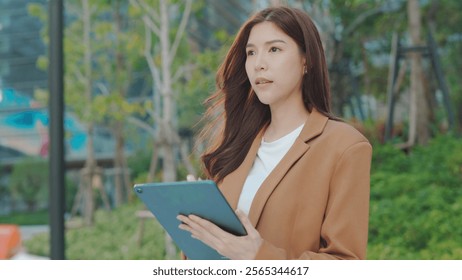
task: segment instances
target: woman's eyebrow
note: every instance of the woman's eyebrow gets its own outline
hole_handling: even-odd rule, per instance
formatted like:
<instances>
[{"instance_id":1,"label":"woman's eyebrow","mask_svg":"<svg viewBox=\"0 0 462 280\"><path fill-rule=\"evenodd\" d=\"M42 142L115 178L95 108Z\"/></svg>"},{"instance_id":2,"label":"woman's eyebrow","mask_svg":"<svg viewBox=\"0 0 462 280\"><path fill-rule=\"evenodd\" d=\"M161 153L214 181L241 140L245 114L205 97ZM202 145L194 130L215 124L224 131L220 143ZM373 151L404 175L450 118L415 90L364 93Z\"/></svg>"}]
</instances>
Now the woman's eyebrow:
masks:
<instances>
[{"instance_id":1,"label":"woman's eyebrow","mask_svg":"<svg viewBox=\"0 0 462 280\"><path fill-rule=\"evenodd\" d=\"M264 45L269 45L275 43L282 43L287 44L284 40L280 39L274 39L276 40L271 40L264 43ZM248 43L246 46L246 48L253 47L254 47L256 46L252 43Z\"/></svg>"}]
</instances>

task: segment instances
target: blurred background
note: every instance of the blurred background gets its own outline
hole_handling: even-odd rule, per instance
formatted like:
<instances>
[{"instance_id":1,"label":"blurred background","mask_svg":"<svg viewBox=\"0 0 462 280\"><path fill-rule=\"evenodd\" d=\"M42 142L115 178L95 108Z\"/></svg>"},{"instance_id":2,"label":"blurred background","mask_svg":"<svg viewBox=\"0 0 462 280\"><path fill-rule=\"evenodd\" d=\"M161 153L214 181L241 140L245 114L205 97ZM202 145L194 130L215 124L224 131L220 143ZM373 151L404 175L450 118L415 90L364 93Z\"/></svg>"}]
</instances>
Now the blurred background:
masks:
<instances>
[{"instance_id":1,"label":"blurred background","mask_svg":"<svg viewBox=\"0 0 462 280\"><path fill-rule=\"evenodd\" d=\"M215 73L241 24L255 11L273 5L287 5L305 10L317 24L325 47L331 82L334 112L366 135L374 147L371 177L371 197L368 259L462 259L462 85L459 77L462 72L462 1L446 0L296 0L279 1L261 0L196 0L65 0L64 4L65 166L65 250L67 259L179 259L178 252L156 221L133 195L132 188L135 183L184 180L187 173L201 175L199 156L203 148L196 137L202 125L199 121L205 109L202 102L215 90ZM0 258L50 258L48 156L49 152L48 67L48 0L0 0Z\"/></svg>"}]
</instances>

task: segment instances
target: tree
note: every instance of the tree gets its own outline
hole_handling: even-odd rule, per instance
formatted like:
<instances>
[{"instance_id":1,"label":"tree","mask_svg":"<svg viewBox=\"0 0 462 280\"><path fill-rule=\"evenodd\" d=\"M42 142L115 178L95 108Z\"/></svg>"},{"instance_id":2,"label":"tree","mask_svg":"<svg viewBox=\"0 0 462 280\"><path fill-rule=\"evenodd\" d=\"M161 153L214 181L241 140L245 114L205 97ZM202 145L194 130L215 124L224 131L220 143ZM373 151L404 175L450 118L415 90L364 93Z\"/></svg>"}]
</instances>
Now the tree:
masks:
<instances>
[{"instance_id":1,"label":"tree","mask_svg":"<svg viewBox=\"0 0 462 280\"><path fill-rule=\"evenodd\" d=\"M92 42L92 17L94 16L95 6L90 5L89 0L84 0L78 1L75 0L66 2L68 13L68 18L72 18L65 29L64 39L65 67L65 99L67 107L73 111L86 124L87 146L87 155L84 167L81 171L81 177L79 189L75 199L75 205L79 205L82 198L83 206L83 214L86 225L92 225L95 208L94 193L94 188L97 188L100 192L107 209L109 206L108 201L101 182L102 170L97 166L94 149L94 128L97 118L99 109L94 102L94 82L98 73L93 72L93 66L94 52ZM47 21L46 12L43 6L36 4L29 5L29 12L33 15L38 17L45 22ZM39 68L46 69L48 62L48 58L42 55L37 62ZM48 35L46 29L42 33L45 42L48 42Z\"/></svg>"},{"instance_id":2,"label":"tree","mask_svg":"<svg viewBox=\"0 0 462 280\"><path fill-rule=\"evenodd\" d=\"M337 114L344 115L344 108L352 97L359 95L359 87L355 86L357 77L363 76L365 81L364 85L368 87L366 93L369 93L371 80L369 69L368 56L364 48L364 42L373 41L380 42L389 31L383 33L377 32L377 28L385 28L380 22L381 18L394 16L401 6L400 1L369 1L359 0L349 2L345 5L345 1L333 1L329 7L329 11L320 12L316 13L318 18L324 23L325 30L331 34L323 36L327 42L327 55L332 87L333 105L333 109ZM385 26L390 29L389 25Z\"/></svg>"},{"instance_id":3,"label":"tree","mask_svg":"<svg viewBox=\"0 0 462 280\"><path fill-rule=\"evenodd\" d=\"M100 94L96 96L94 102L99 110L94 113L98 114L96 119L106 124L110 127L115 140L114 167L114 206L119 206L131 191L131 187L125 151L125 135L124 130L127 118L135 112L141 111L138 103L132 103L127 99L130 87L134 81L134 73L140 66L140 60L138 46L142 44L140 34L130 25L129 16L126 7L129 4L124 1L118 0L116 1L102 1L98 3L97 10L99 15L110 14L112 17L102 17L95 21L94 31L95 39L98 43L97 56L93 63L101 74L99 78L95 83Z\"/></svg>"},{"instance_id":4,"label":"tree","mask_svg":"<svg viewBox=\"0 0 462 280\"><path fill-rule=\"evenodd\" d=\"M424 85L422 63L422 53L414 52L410 54L411 64L411 77L410 84L411 82L410 91L411 98L410 105L410 121L408 145L410 146L414 145L415 141L417 140L419 144L424 145L429 141L429 130L428 105ZM420 8L418 0L408 0L408 13L409 31L411 38L412 46L418 46L422 45L421 36L421 25Z\"/></svg>"},{"instance_id":5,"label":"tree","mask_svg":"<svg viewBox=\"0 0 462 280\"><path fill-rule=\"evenodd\" d=\"M454 110L457 119L456 124L458 127L458 132L462 134L462 86L460 82L460 74L462 71L462 56L459 55L462 53L462 42L460 30L462 23L462 14L459 12L462 8L462 1L440 0L432 0L430 4L422 12L422 18L427 21L434 31L434 35L438 45L445 76L449 87Z\"/></svg>"},{"instance_id":6,"label":"tree","mask_svg":"<svg viewBox=\"0 0 462 280\"><path fill-rule=\"evenodd\" d=\"M156 169L159 153L162 153L163 164L162 169L162 181L177 181L176 159L175 152L180 147L181 141L176 129L177 125L176 103L173 85L178 82L190 66L177 61L177 53L182 41L192 8L192 0L186 0L183 5L173 1L161 0L157 1L131 0L130 2L137 12L141 14L145 29L145 42L144 55L149 67L153 79L152 103L147 103L146 109L156 126L154 130L151 125L132 118L132 122L147 130L153 137L154 144L153 153L150 169L150 181ZM174 258L176 250L169 236L166 233L166 242L167 258ZM180 19L177 29L173 30L171 24L178 14ZM173 13L173 9L179 10L182 6L181 14ZM187 156L183 154L183 159L187 161ZM195 173L193 169L189 172ZM149 105L154 106L149 109Z\"/></svg>"},{"instance_id":7,"label":"tree","mask_svg":"<svg viewBox=\"0 0 462 280\"><path fill-rule=\"evenodd\" d=\"M88 226L92 225L94 221L94 213L95 209L93 191L93 182L97 176L101 177L101 171L96 162L94 148L94 140L93 136L94 132L94 121L92 115L93 90L92 61L92 48L90 36L91 36L91 12L88 0L82 0L82 11L83 31L82 35L83 39L84 56L83 57L83 73L78 72L82 74L81 78L84 90L84 100L87 105L83 109L83 114L84 118L87 123L87 155L83 170L81 171L85 205L84 210L84 216L85 224Z\"/></svg>"}]
</instances>

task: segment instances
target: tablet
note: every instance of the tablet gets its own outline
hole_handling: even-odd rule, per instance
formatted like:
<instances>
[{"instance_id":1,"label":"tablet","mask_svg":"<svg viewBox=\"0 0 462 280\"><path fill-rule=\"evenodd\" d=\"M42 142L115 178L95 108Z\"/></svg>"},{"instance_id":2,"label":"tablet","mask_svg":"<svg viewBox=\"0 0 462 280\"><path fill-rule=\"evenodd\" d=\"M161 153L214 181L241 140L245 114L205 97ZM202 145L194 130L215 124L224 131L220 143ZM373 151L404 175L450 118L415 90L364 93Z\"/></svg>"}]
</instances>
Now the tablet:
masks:
<instances>
[{"instance_id":1,"label":"tablet","mask_svg":"<svg viewBox=\"0 0 462 280\"><path fill-rule=\"evenodd\" d=\"M225 230L235 235L242 236L247 234L243 225L214 182L209 180L204 180L200 181L191 181L171 182L136 184L134 187L135 192L168 233L179 248L181 249L188 259L199 260L226 259L215 250L198 240L191 237L191 233L177 228L181 222L175 217L180 214L186 215L193 214L208 220Z\"/></svg>"}]
</instances>

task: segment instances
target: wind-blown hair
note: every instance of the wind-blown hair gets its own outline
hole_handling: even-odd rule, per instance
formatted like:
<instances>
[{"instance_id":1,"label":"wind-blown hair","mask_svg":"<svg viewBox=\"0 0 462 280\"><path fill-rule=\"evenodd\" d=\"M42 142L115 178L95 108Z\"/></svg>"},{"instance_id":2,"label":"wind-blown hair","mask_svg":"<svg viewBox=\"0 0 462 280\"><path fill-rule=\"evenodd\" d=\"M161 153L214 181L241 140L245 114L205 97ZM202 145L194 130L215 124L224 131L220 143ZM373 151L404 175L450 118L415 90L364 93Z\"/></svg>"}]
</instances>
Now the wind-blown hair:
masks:
<instances>
[{"instance_id":1,"label":"wind-blown hair","mask_svg":"<svg viewBox=\"0 0 462 280\"><path fill-rule=\"evenodd\" d=\"M271 117L269 106L260 102L252 89L245 70L246 56L246 45L251 31L254 26L263 22L272 22L297 43L302 54L306 57L307 73L303 76L302 87L303 101L306 109L311 112L313 108L330 118L335 119L330 110L330 94L328 72L321 40L315 24L305 12L297 9L286 7L270 7L255 14L242 26L217 73L216 78L216 92L204 102L208 107L204 120L209 123L200 134L202 139L212 139L209 148L201 155L207 177L221 183L222 179L239 167L249 150L254 139L261 130L269 125Z\"/></svg>"}]
</instances>

